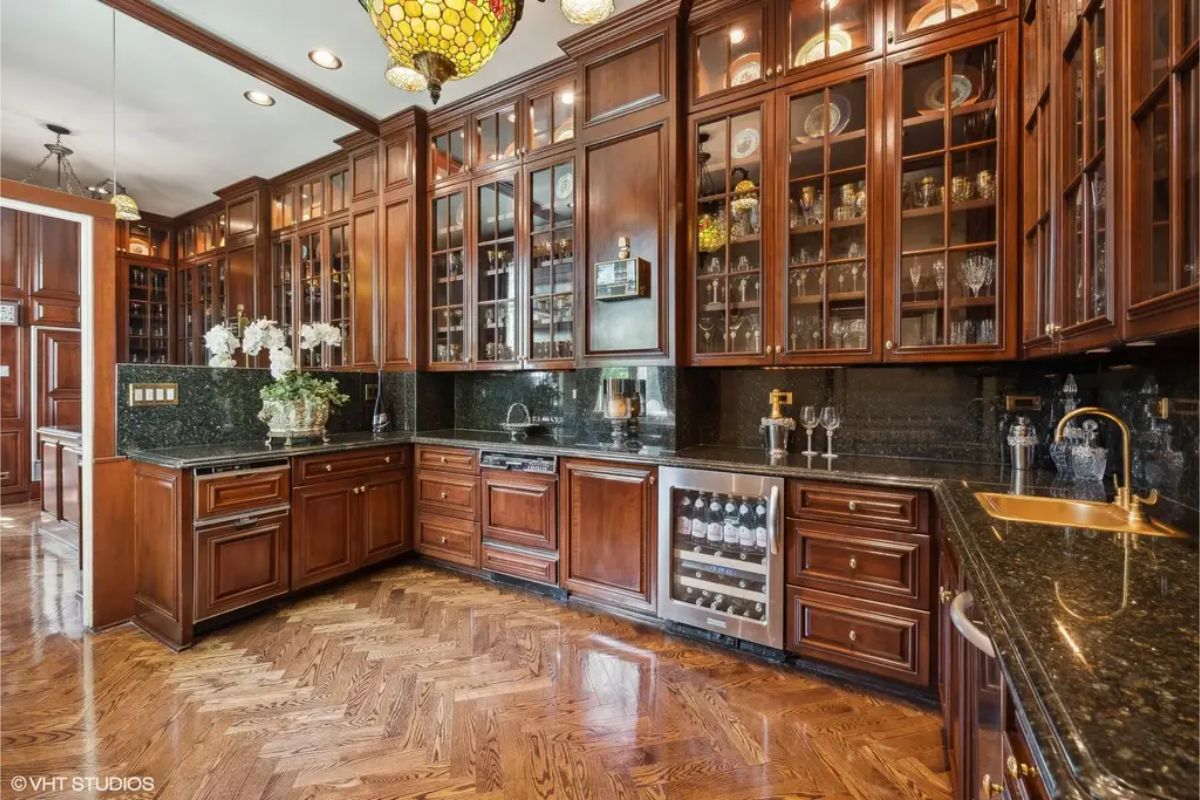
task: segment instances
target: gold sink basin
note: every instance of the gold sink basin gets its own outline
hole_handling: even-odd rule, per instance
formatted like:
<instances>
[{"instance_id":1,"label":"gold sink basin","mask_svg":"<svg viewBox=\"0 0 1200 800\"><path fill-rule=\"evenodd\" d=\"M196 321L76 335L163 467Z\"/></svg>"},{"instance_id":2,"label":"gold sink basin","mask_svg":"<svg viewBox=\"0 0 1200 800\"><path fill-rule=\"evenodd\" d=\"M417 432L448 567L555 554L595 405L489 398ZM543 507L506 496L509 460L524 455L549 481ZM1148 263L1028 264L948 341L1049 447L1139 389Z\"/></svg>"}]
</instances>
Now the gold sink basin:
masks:
<instances>
[{"instance_id":1,"label":"gold sink basin","mask_svg":"<svg viewBox=\"0 0 1200 800\"><path fill-rule=\"evenodd\" d=\"M1130 522L1126 511L1112 503L984 492L978 492L974 495L986 512L994 518L1027 523L1129 533L1140 535L1179 538L1188 538L1184 532L1165 523L1155 521L1147 517L1141 522Z\"/></svg>"}]
</instances>

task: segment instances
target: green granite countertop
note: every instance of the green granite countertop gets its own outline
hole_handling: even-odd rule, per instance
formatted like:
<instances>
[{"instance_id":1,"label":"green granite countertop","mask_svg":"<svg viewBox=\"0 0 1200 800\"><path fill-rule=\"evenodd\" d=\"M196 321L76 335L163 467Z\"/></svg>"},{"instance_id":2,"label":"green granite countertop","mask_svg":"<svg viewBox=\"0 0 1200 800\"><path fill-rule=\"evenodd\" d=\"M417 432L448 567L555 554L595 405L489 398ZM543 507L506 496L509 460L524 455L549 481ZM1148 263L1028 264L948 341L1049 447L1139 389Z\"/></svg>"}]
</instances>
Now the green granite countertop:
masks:
<instances>
[{"instance_id":1,"label":"green granite countertop","mask_svg":"<svg viewBox=\"0 0 1200 800\"><path fill-rule=\"evenodd\" d=\"M1028 494L1072 494L1079 489L1057 484L1049 473L1031 472L1019 486L1001 466L845 454L832 461L795 455L773 460L757 449L705 445L673 452L650 448L631 450L542 436L513 443L506 434L470 431L437 431L416 433L340 434L324 444L269 448L261 443L222 444L130 452L129 457L175 468L230 466L289 456L409 442L615 459L673 466L842 481L909 486L933 490L949 537L991 635L1007 680L1034 737L1044 776L1054 795L1073 798L1200 798L1200 599L1195 510L1165 502L1152 511L1190 532L1190 540L1154 538L1000 521L987 516L973 496L974 491L1018 491Z\"/></svg>"}]
</instances>

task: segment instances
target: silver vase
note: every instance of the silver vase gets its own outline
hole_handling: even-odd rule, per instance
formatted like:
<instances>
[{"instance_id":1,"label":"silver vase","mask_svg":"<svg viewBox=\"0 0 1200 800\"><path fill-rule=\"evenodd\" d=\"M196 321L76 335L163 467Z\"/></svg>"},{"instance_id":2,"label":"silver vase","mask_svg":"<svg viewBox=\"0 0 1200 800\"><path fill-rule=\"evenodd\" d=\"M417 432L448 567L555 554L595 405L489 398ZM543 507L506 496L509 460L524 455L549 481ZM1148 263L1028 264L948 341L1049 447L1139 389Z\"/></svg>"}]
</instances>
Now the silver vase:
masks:
<instances>
[{"instance_id":1,"label":"silver vase","mask_svg":"<svg viewBox=\"0 0 1200 800\"><path fill-rule=\"evenodd\" d=\"M307 398L291 401L265 400L257 418L269 424L266 443L269 447L275 439L283 439L285 447L292 445L294 439L319 438L327 443L326 425L330 411L329 401L324 399Z\"/></svg>"}]
</instances>

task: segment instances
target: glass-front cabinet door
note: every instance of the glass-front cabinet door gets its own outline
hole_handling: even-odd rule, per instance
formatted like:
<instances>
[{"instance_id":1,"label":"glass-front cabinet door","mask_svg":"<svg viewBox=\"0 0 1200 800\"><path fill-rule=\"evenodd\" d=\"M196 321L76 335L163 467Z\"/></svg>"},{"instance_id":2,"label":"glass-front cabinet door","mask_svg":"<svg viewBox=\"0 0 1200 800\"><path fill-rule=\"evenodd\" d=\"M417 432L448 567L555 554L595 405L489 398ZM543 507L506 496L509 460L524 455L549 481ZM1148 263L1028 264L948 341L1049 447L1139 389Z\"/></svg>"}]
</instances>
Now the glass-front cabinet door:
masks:
<instances>
[{"instance_id":1,"label":"glass-front cabinet door","mask_svg":"<svg viewBox=\"0 0 1200 800\"><path fill-rule=\"evenodd\" d=\"M329 244L328 261L328 307L325 321L342 332L342 345L338 347L326 347L323 363L330 367L354 364L353 340L354 322L353 316L354 308L353 273L350 240L350 226L348 222L329 226L328 235Z\"/></svg>"},{"instance_id":2,"label":"glass-front cabinet door","mask_svg":"<svg viewBox=\"0 0 1200 800\"><path fill-rule=\"evenodd\" d=\"M1015 203L1004 204L1016 143L1007 106L1012 78L1004 69L1014 50L1011 23L1005 33L950 50L921 48L890 64L893 140L897 149L893 158L893 227L889 254L890 330L886 332L885 357L938 357L960 352L969 358L1014 356L1015 340L1006 328L1015 321L1015 265L1008 236L1015 227Z\"/></svg>"},{"instance_id":3,"label":"glass-front cabinet door","mask_svg":"<svg viewBox=\"0 0 1200 800\"><path fill-rule=\"evenodd\" d=\"M431 201L430 228L431 235L429 268L430 314L429 323L431 327L429 362L433 368L446 365L462 368L470 364L466 338L466 284L464 266L464 246L465 192L460 190L437 197Z\"/></svg>"},{"instance_id":4,"label":"glass-front cabinet door","mask_svg":"<svg viewBox=\"0 0 1200 800\"><path fill-rule=\"evenodd\" d=\"M768 49L770 27L768 17L771 4L765 1L746 4L735 12L701 24L691 34L691 95L694 101L703 102L741 90L750 90L764 85L775 73L772 54Z\"/></svg>"},{"instance_id":5,"label":"glass-front cabinet door","mask_svg":"<svg viewBox=\"0 0 1200 800\"><path fill-rule=\"evenodd\" d=\"M477 169L485 169L489 166L511 160L518 156L517 147L517 107L515 103L509 103L498 108L483 112L475 116L474 162Z\"/></svg>"},{"instance_id":6,"label":"glass-front cabinet door","mask_svg":"<svg viewBox=\"0 0 1200 800\"><path fill-rule=\"evenodd\" d=\"M134 363L167 364L170 359L170 331L169 308L171 301L169 292L170 268L131 263L128 267L128 280L126 333L127 349L125 360Z\"/></svg>"},{"instance_id":7,"label":"glass-front cabinet door","mask_svg":"<svg viewBox=\"0 0 1200 800\"><path fill-rule=\"evenodd\" d=\"M1130 76L1130 215L1132 222L1128 259L1130 270L1125 327L1126 337L1158 334L1195 327L1197 311L1197 285L1200 269L1200 74L1196 44L1200 36L1200 8L1195 0L1141 0L1126 11Z\"/></svg>"},{"instance_id":8,"label":"glass-front cabinet door","mask_svg":"<svg viewBox=\"0 0 1200 800\"><path fill-rule=\"evenodd\" d=\"M465 173L467 165L466 140L466 130L464 126L460 126L431 134L429 138L429 167L431 180L435 183L449 180Z\"/></svg>"},{"instance_id":9,"label":"glass-front cabinet door","mask_svg":"<svg viewBox=\"0 0 1200 800\"><path fill-rule=\"evenodd\" d=\"M901 44L929 34L936 34L946 27L990 13L1001 13L1010 6L1016 6L1021 0L890 0L891 16L888 38L889 44ZM1073 4L1077 0L1065 0Z\"/></svg>"},{"instance_id":10,"label":"glass-front cabinet door","mask_svg":"<svg viewBox=\"0 0 1200 800\"><path fill-rule=\"evenodd\" d=\"M693 187L695 235L689 285L692 357L696 362L741 363L765 357L768 332L764 300L769 294L764 285L764 178L771 174L764 168L769 104L761 103L713 118L698 118L692 126Z\"/></svg>"},{"instance_id":11,"label":"glass-front cabinet door","mask_svg":"<svg viewBox=\"0 0 1200 800\"><path fill-rule=\"evenodd\" d=\"M475 186L474 232L475 256L474 271L475 309L474 363L491 366L514 366L518 364L519 320L517 310L518 291L517 268L515 257L516 227L516 180L510 176Z\"/></svg>"},{"instance_id":12,"label":"glass-front cabinet door","mask_svg":"<svg viewBox=\"0 0 1200 800\"><path fill-rule=\"evenodd\" d=\"M776 63L776 73L798 72L843 61L850 57L882 51L881 11L884 4L879 0L841 0L835 3L824 0L786 0L786 18L782 27L786 42L782 52L784 58Z\"/></svg>"},{"instance_id":13,"label":"glass-front cabinet door","mask_svg":"<svg viewBox=\"0 0 1200 800\"><path fill-rule=\"evenodd\" d=\"M298 289L300 298L297 323L301 325L323 321L322 312L324 300L324 278L325 262L322 247L322 233L319 229L298 235ZM322 351L318 349L303 351L297 349L296 354L298 362L306 367L325 367Z\"/></svg>"},{"instance_id":14,"label":"glass-front cabinet door","mask_svg":"<svg viewBox=\"0 0 1200 800\"><path fill-rule=\"evenodd\" d=\"M197 363L194 314L195 314L195 267L179 267L176 272L175 316L176 344L176 360L178 364L189 365Z\"/></svg>"},{"instance_id":15,"label":"glass-front cabinet door","mask_svg":"<svg viewBox=\"0 0 1200 800\"><path fill-rule=\"evenodd\" d=\"M784 289L776 293L782 302L779 351L791 361L820 360L819 355L837 355L833 360L845 361L850 353L869 354L873 349L873 287L877 286L876 230L880 213L879 192L875 186L879 150L876 94L880 73L873 67L866 75L831 85L780 97L787 128L784 258Z\"/></svg>"},{"instance_id":16,"label":"glass-front cabinet door","mask_svg":"<svg viewBox=\"0 0 1200 800\"><path fill-rule=\"evenodd\" d=\"M1023 342L1026 347L1042 347L1052 343L1056 325L1058 296L1051 224L1052 190L1051 186L1053 142L1052 134L1050 76L1054 59L1054 15L1049 0L1036 0L1029 3L1022 19L1022 165L1023 169L1021 230L1023 238Z\"/></svg>"},{"instance_id":17,"label":"glass-front cabinet door","mask_svg":"<svg viewBox=\"0 0 1200 800\"><path fill-rule=\"evenodd\" d=\"M272 247L272 317L290 340L292 335L293 313L293 284L295 243L291 236L286 236L273 242Z\"/></svg>"},{"instance_id":18,"label":"glass-front cabinet door","mask_svg":"<svg viewBox=\"0 0 1200 800\"><path fill-rule=\"evenodd\" d=\"M1061 273L1059 321L1052 322L1049 332L1055 338L1094 331L1098 328L1113 328L1113 286L1109 240L1109 175L1107 153L1108 93L1106 4L1101 0L1085 4L1065 3L1061 30L1064 44L1061 63L1061 141L1059 217L1063 233L1059 238Z\"/></svg>"},{"instance_id":19,"label":"glass-front cabinet door","mask_svg":"<svg viewBox=\"0 0 1200 800\"><path fill-rule=\"evenodd\" d=\"M528 102L528 130L526 136L528 152L535 152L551 146L568 142L574 139L574 107L576 94L573 81L567 80L549 90L531 95Z\"/></svg>"},{"instance_id":20,"label":"glass-front cabinet door","mask_svg":"<svg viewBox=\"0 0 1200 800\"><path fill-rule=\"evenodd\" d=\"M526 359L542 369L548 366L571 366L574 362L575 188L573 159L528 169L527 173L528 199L528 290Z\"/></svg>"}]
</instances>

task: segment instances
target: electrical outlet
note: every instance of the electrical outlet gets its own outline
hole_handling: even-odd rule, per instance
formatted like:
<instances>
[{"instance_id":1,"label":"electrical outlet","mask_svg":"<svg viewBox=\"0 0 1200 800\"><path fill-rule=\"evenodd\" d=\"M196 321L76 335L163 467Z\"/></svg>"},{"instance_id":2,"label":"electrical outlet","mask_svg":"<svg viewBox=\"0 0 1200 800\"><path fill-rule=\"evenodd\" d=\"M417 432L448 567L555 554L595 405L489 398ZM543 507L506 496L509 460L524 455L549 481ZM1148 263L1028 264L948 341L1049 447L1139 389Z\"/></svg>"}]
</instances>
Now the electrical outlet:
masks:
<instances>
[{"instance_id":1,"label":"electrical outlet","mask_svg":"<svg viewBox=\"0 0 1200 800\"><path fill-rule=\"evenodd\" d=\"M133 407L178 405L179 401L178 383L134 383L129 386L129 405Z\"/></svg>"}]
</instances>

